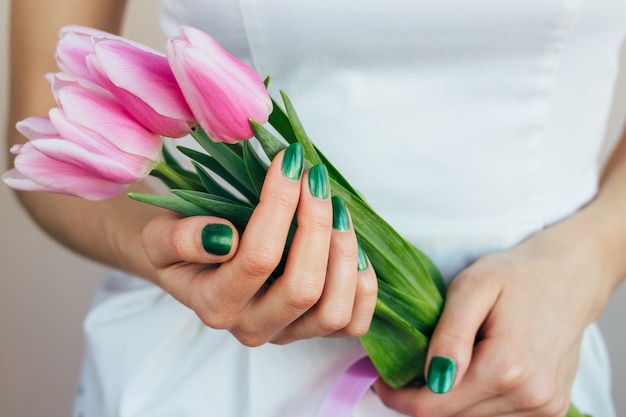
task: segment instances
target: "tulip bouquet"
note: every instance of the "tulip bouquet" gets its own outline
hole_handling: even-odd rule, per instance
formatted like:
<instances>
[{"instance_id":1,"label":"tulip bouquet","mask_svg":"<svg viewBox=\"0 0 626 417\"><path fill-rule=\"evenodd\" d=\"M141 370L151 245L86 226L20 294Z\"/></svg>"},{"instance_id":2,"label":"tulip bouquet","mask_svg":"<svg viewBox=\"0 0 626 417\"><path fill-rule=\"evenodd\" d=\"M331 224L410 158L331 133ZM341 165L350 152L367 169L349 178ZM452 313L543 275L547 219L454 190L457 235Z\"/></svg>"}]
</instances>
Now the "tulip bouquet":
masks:
<instances>
[{"instance_id":1,"label":"tulip bouquet","mask_svg":"<svg viewBox=\"0 0 626 417\"><path fill-rule=\"evenodd\" d=\"M92 200L102 200L118 194L131 184L151 174L161 179L171 190L171 194L129 194L133 199L179 212L186 216L209 215L227 218L242 232L257 204L269 161L281 150L292 144L301 145L307 166L322 164L328 169L334 201L343 201L350 212L360 246L367 254L378 278L379 290L374 317L369 331L360 340L377 372L389 385L399 388L416 379L423 378L428 341L443 306L445 287L435 266L423 253L405 240L369 207L365 201L308 137L288 96L281 92L281 104L269 96L265 82L250 68L230 55L208 35L194 28L183 27L179 36L168 40L165 54L124 38L85 27L71 26L61 29L55 57L61 72L47 75L57 106L45 117L30 117L18 123L17 128L29 141L13 147L15 167L3 176L4 182L15 189L69 194ZM191 134L204 151L178 146L178 158L163 145L162 137L179 138ZM179 162L181 156L191 162L192 170ZM268 281L280 279L280 265ZM572 407L569 417L580 416ZM284 253L289 251L289 238Z\"/></svg>"}]
</instances>

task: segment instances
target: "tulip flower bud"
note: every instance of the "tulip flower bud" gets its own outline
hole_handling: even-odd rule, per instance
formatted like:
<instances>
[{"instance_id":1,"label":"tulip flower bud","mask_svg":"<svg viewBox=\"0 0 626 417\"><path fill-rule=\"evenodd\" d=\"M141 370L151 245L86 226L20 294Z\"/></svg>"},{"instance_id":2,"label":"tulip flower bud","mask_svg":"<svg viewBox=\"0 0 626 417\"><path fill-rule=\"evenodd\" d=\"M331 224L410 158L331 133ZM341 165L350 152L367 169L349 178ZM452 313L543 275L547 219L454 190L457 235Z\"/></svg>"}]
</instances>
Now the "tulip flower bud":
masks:
<instances>
[{"instance_id":1,"label":"tulip flower bud","mask_svg":"<svg viewBox=\"0 0 626 417\"><path fill-rule=\"evenodd\" d=\"M168 39L166 54L177 81L198 123L213 141L231 143L251 138L254 134L249 122L250 118L260 124L266 123L272 108L272 102L260 77L248 66L231 55L208 35L200 30L183 26L180 36Z\"/></svg>"},{"instance_id":2,"label":"tulip flower bud","mask_svg":"<svg viewBox=\"0 0 626 417\"><path fill-rule=\"evenodd\" d=\"M93 38L94 52L87 56L87 65L98 83L107 89L129 113L148 129L161 135L173 138L185 136L191 132L191 126L196 125L194 118L176 81L164 54L140 44L123 39Z\"/></svg>"},{"instance_id":3,"label":"tulip flower bud","mask_svg":"<svg viewBox=\"0 0 626 417\"><path fill-rule=\"evenodd\" d=\"M16 155L15 168L3 175L3 181L13 188L31 191L45 191L79 196L91 200L102 200L113 196L124 190L128 184L138 181L148 175L157 163L162 143L158 135L145 129L108 95L74 85L69 85L57 91L59 108L50 109L49 118L31 117L18 123L16 128L30 140L26 144L14 146L10 151Z\"/></svg>"}]
</instances>

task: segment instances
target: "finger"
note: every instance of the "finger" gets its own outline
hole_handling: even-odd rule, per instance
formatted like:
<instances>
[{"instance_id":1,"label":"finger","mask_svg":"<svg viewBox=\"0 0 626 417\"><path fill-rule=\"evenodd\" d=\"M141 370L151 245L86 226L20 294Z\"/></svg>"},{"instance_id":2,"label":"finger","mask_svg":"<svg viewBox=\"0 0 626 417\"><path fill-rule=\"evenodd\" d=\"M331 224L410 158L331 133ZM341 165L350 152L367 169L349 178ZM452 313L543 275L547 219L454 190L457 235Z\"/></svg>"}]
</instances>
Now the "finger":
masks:
<instances>
[{"instance_id":1,"label":"finger","mask_svg":"<svg viewBox=\"0 0 626 417\"><path fill-rule=\"evenodd\" d=\"M500 288L494 284L494 280L487 280L480 276L474 276L472 269L467 269L453 281L448 290L444 308L430 341L427 360L427 385L432 392L439 394L447 393L457 383L462 379L469 366L478 331L498 299Z\"/></svg>"},{"instance_id":2,"label":"finger","mask_svg":"<svg viewBox=\"0 0 626 417\"><path fill-rule=\"evenodd\" d=\"M549 366L526 365L527 370L525 373L522 365L510 359L505 360L509 365L503 365L502 361L494 360L489 363L497 363L485 372L493 372L489 384L485 384L484 379L482 385L492 385L491 392L501 393L508 391L508 395L495 395L468 408L459 413L459 417L503 415L501 416L532 416L541 415L564 416L569 408L571 387L577 368L569 364L577 364L581 346L575 342L561 359L562 361L555 375L551 375ZM493 352L481 349L476 355L493 357ZM477 379L470 375L471 369L468 373L468 378ZM528 372L528 368L532 368L532 372ZM481 371L477 369L477 373Z\"/></svg>"},{"instance_id":3,"label":"finger","mask_svg":"<svg viewBox=\"0 0 626 417\"><path fill-rule=\"evenodd\" d=\"M151 262L158 268L165 268L173 264L184 262L203 264L217 264L230 260L236 251L238 243L238 235L233 226L228 220L209 216L195 216L183 218L171 211L155 218L144 228L143 239L145 250Z\"/></svg>"},{"instance_id":4,"label":"finger","mask_svg":"<svg viewBox=\"0 0 626 417\"><path fill-rule=\"evenodd\" d=\"M320 336L325 336L344 329L350 325L353 315L357 290L358 272L358 259L357 242L351 224L348 212L343 202L339 197L333 196L331 200L333 219L328 261L323 291L317 304L285 329L280 336L275 339L274 343L286 343L296 340Z\"/></svg>"},{"instance_id":5,"label":"finger","mask_svg":"<svg viewBox=\"0 0 626 417\"><path fill-rule=\"evenodd\" d=\"M253 298L279 263L282 256L289 229L299 201L303 163L303 147L297 143L289 146L285 151L281 151L274 159L268 170L258 204L253 213L240 240L236 256L229 262L222 265L218 272L208 283L207 294L219 294L219 300L215 300L216 308L238 311Z\"/></svg>"},{"instance_id":6,"label":"finger","mask_svg":"<svg viewBox=\"0 0 626 417\"><path fill-rule=\"evenodd\" d=\"M359 337L365 334L369 330L375 309L378 291L378 281L374 270L371 266L364 251L358 245L358 266L356 295L352 315L352 319L349 325L338 334L344 336Z\"/></svg>"},{"instance_id":7,"label":"finger","mask_svg":"<svg viewBox=\"0 0 626 417\"><path fill-rule=\"evenodd\" d=\"M297 226L290 248L283 275L276 280L264 295L254 302L255 318L259 326L265 326L276 334L300 317L320 300L325 284L332 230L332 209L330 199L330 186L327 169L320 164L314 166L303 176L303 181L306 185L302 187L300 202L297 212Z\"/></svg>"}]
</instances>

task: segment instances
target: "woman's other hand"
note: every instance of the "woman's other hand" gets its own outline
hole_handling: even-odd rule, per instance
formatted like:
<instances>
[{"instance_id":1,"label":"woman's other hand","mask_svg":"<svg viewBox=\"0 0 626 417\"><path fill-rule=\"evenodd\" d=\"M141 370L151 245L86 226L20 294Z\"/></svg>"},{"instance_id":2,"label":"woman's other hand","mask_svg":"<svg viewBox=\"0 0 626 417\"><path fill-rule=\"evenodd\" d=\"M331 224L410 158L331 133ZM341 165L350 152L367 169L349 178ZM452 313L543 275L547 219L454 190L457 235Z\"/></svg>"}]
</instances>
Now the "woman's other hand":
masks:
<instances>
[{"instance_id":1,"label":"woman's other hand","mask_svg":"<svg viewBox=\"0 0 626 417\"><path fill-rule=\"evenodd\" d=\"M567 412L570 401L570 392L576 371L583 332L586 326L598 316L608 296L607 286L598 285L598 278L605 274L601 264L602 254L577 229L566 222L540 232L509 251L484 256L457 276L449 288L445 308L431 341L427 363L427 386L394 390L380 381L376 385L376 392L388 406L410 416L449 417L497 417L502 416L563 417Z\"/></svg>"}]
</instances>

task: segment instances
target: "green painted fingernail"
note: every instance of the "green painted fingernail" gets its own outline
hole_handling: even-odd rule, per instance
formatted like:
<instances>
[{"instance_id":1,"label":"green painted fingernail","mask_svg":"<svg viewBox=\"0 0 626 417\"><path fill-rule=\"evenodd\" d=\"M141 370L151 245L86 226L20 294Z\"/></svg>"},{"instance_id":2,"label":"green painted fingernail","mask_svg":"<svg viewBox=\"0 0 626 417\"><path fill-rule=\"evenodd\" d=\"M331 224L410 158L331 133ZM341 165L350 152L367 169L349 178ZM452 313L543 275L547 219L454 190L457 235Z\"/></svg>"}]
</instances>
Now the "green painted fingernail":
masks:
<instances>
[{"instance_id":1,"label":"green painted fingernail","mask_svg":"<svg viewBox=\"0 0 626 417\"><path fill-rule=\"evenodd\" d=\"M331 200L332 204L333 214L333 228L342 231L346 231L350 229L350 222L348 212L344 202L340 197L336 196L332 196Z\"/></svg>"},{"instance_id":2,"label":"green painted fingernail","mask_svg":"<svg viewBox=\"0 0 626 417\"><path fill-rule=\"evenodd\" d=\"M357 268L359 272L362 272L368 269L369 265L369 263L366 255L360 244L357 244L358 254L358 266Z\"/></svg>"},{"instance_id":3,"label":"green painted fingernail","mask_svg":"<svg viewBox=\"0 0 626 417\"><path fill-rule=\"evenodd\" d=\"M309 172L309 187L312 195L319 199L325 200L329 197L330 193L330 186L329 181L328 172L326 168L323 164L317 164L312 167Z\"/></svg>"},{"instance_id":4,"label":"green painted fingernail","mask_svg":"<svg viewBox=\"0 0 626 417\"><path fill-rule=\"evenodd\" d=\"M304 162L304 154L302 145L296 142L287 147L284 154L282 164L282 171L283 175L292 180L296 180L300 179L303 170Z\"/></svg>"},{"instance_id":5,"label":"green painted fingernail","mask_svg":"<svg viewBox=\"0 0 626 417\"><path fill-rule=\"evenodd\" d=\"M434 393L440 394L447 393L451 389L454 384L456 375L457 367L456 361L447 357L439 356L434 356L431 360L428 371L427 382L429 389Z\"/></svg>"},{"instance_id":6,"label":"green painted fingernail","mask_svg":"<svg viewBox=\"0 0 626 417\"><path fill-rule=\"evenodd\" d=\"M209 224L204 227L201 235L202 245L205 250L209 253L220 256L228 254L231 250L233 238L233 231L230 226L223 224Z\"/></svg>"}]
</instances>

